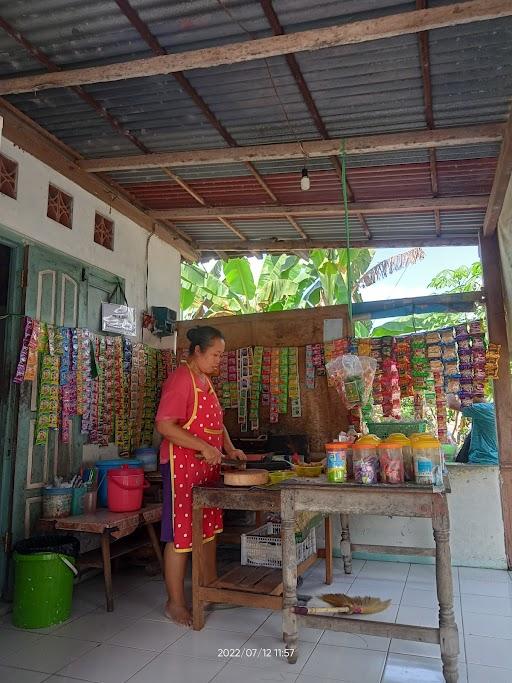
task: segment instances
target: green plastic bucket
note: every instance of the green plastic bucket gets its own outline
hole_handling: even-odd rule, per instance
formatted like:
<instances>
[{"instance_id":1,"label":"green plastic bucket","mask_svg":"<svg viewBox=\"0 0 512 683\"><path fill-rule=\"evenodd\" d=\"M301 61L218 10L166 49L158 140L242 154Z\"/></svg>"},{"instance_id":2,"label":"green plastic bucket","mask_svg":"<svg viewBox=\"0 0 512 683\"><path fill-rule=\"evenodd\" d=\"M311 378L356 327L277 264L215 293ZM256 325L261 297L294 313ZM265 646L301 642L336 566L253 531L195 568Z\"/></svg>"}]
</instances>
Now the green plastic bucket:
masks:
<instances>
[{"instance_id":1,"label":"green plastic bucket","mask_svg":"<svg viewBox=\"0 0 512 683\"><path fill-rule=\"evenodd\" d=\"M70 556L57 553L51 553L22 554L14 552L15 579L13 607L13 623L16 627L28 629L46 627L63 622L70 617L72 605L73 581L77 571L74 564L75 560Z\"/></svg>"}]
</instances>

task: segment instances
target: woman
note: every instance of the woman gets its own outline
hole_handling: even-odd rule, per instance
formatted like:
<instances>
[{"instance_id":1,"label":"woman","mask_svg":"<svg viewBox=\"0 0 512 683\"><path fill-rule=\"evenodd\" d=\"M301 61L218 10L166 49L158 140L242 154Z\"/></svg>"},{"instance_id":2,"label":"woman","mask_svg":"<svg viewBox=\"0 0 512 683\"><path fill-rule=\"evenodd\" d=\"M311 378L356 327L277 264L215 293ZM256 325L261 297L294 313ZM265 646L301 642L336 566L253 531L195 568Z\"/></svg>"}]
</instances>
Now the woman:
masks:
<instances>
[{"instance_id":1,"label":"woman","mask_svg":"<svg viewBox=\"0 0 512 683\"><path fill-rule=\"evenodd\" d=\"M185 599L184 584L188 555L192 548L192 486L220 479L221 453L223 448L229 459L245 460L244 452L234 448L223 422L222 410L209 378L218 371L225 344L222 333L213 327L199 326L188 331L187 336L190 342L188 362L177 369L165 382L156 419L156 428L163 437L160 454L164 498L161 539L167 544L165 550L165 579L168 597L165 613L169 619L180 624L191 625L191 615ZM205 551L205 580L214 580L216 556L215 536L222 531L222 510L205 508L203 520L203 542L207 544Z\"/></svg>"}]
</instances>

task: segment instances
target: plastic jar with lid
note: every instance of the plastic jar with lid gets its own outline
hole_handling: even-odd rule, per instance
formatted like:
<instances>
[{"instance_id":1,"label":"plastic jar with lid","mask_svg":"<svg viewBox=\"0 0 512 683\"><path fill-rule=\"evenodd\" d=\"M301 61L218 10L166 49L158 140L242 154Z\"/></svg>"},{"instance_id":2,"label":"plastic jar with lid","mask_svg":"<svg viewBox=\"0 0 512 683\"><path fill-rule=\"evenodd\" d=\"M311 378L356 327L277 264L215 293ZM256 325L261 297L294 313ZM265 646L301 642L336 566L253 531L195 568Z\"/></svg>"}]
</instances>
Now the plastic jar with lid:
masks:
<instances>
[{"instance_id":1,"label":"plastic jar with lid","mask_svg":"<svg viewBox=\"0 0 512 683\"><path fill-rule=\"evenodd\" d=\"M375 443L362 443L360 441L353 445L353 468L354 482L362 484L377 484L379 472L379 458L377 452L377 447Z\"/></svg>"},{"instance_id":2,"label":"plastic jar with lid","mask_svg":"<svg viewBox=\"0 0 512 683\"><path fill-rule=\"evenodd\" d=\"M404 468L402 448L401 444L396 442L384 442L379 445L380 474L382 483L395 484L399 484L404 482Z\"/></svg>"},{"instance_id":3,"label":"plastic jar with lid","mask_svg":"<svg viewBox=\"0 0 512 683\"><path fill-rule=\"evenodd\" d=\"M351 446L348 442L334 442L325 445L325 447L327 458L327 478L330 483L343 483L347 481L347 453Z\"/></svg>"},{"instance_id":4,"label":"plastic jar with lid","mask_svg":"<svg viewBox=\"0 0 512 683\"><path fill-rule=\"evenodd\" d=\"M404 475L405 481L414 481L414 470L412 448L412 443L410 439L403 434L396 433L390 435L385 441L385 443L396 443L401 444L402 448L404 468Z\"/></svg>"},{"instance_id":5,"label":"plastic jar with lid","mask_svg":"<svg viewBox=\"0 0 512 683\"><path fill-rule=\"evenodd\" d=\"M433 474L435 463L433 459L433 451L429 444L429 442L424 440L416 440L413 444L413 456L415 479L416 484L432 485L433 481Z\"/></svg>"},{"instance_id":6,"label":"plastic jar with lid","mask_svg":"<svg viewBox=\"0 0 512 683\"><path fill-rule=\"evenodd\" d=\"M368 434L363 436L358 439L357 444L377 444L381 442L381 439L376 435L372 434Z\"/></svg>"}]
</instances>

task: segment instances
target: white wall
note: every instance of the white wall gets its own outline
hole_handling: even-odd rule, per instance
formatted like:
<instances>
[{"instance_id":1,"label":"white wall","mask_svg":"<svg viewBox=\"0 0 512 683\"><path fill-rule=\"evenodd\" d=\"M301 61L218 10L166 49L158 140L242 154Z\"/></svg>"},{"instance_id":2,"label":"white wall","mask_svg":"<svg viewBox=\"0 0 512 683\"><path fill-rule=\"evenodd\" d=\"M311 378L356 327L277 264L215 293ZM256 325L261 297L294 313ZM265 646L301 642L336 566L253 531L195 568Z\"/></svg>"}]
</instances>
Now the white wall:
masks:
<instances>
[{"instance_id":1,"label":"white wall","mask_svg":"<svg viewBox=\"0 0 512 683\"><path fill-rule=\"evenodd\" d=\"M95 197L27 153L19 149L3 137L1 145L1 152L18 163L18 199L14 200L0 193L0 223L30 240L47 246L126 279L126 294L129 304L135 307L139 313L145 308L146 248L148 232ZM148 305L161 305L179 311L180 281L180 255L175 249L154 235L149 242L149 266ZM73 228L70 230L47 217L48 186L50 182L73 197ZM96 210L115 222L114 252L94 243L94 220Z\"/></svg>"},{"instance_id":2,"label":"white wall","mask_svg":"<svg viewBox=\"0 0 512 683\"><path fill-rule=\"evenodd\" d=\"M448 496L451 527L450 542L453 565L505 569L507 565L505 552L503 519L500 499L499 468L494 466L483 466L450 464L448 467L452 492ZM364 544L389 545L412 547L434 547L432 529L430 520L394 517L352 516L350 524L352 542ZM334 546L339 554L339 542L340 532L339 517L334 516ZM323 546L323 527L318 527L319 547Z\"/></svg>"}]
</instances>

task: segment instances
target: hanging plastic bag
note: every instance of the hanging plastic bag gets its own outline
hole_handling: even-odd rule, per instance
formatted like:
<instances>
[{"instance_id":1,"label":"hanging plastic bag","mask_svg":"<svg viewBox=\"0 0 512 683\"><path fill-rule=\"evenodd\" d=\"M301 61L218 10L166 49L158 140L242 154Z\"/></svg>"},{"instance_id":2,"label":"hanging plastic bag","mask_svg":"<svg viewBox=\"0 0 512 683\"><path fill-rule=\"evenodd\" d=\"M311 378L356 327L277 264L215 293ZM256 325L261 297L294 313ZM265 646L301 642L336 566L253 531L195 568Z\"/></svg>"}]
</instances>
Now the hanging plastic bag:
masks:
<instances>
[{"instance_id":1,"label":"hanging plastic bag","mask_svg":"<svg viewBox=\"0 0 512 683\"><path fill-rule=\"evenodd\" d=\"M358 356L350 354L337 357L326 365L326 369L329 380L334 385L344 404L347 409L361 407L367 403L370 395L377 366L376 360L367 356Z\"/></svg>"}]
</instances>

